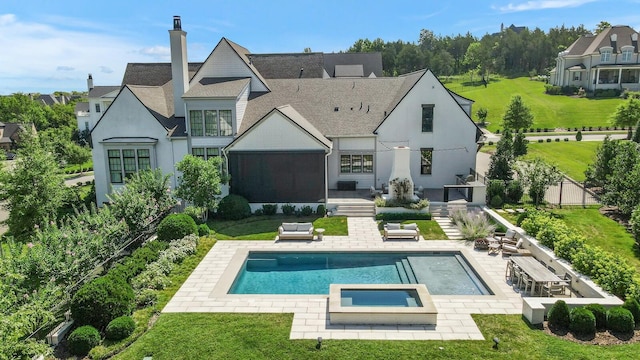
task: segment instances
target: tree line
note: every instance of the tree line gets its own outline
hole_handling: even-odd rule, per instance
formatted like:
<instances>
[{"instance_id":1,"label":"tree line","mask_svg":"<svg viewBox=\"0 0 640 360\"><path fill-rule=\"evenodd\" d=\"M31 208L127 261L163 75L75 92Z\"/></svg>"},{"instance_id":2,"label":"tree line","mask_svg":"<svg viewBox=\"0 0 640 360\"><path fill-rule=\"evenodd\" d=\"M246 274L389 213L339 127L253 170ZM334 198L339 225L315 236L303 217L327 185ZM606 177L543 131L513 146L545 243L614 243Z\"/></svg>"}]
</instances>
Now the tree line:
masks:
<instances>
[{"instance_id":1,"label":"tree line","mask_svg":"<svg viewBox=\"0 0 640 360\"><path fill-rule=\"evenodd\" d=\"M550 29L546 32L537 27L533 30L526 28L507 27L494 34L486 34L479 38L470 33L444 36L435 34L432 30L421 29L418 42L394 41L385 41L379 37L373 40L359 38L346 52L380 52L382 56L383 68L386 76L395 76L426 68L430 69L438 76L447 76L478 72L483 75L494 73L506 75L531 74L544 74L555 66L555 59L560 51L564 50L582 35L590 33L583 25L568 27L564 25ZM598 32L609 24L602 21L594 31Z\"/></svg>"}]
</instances>

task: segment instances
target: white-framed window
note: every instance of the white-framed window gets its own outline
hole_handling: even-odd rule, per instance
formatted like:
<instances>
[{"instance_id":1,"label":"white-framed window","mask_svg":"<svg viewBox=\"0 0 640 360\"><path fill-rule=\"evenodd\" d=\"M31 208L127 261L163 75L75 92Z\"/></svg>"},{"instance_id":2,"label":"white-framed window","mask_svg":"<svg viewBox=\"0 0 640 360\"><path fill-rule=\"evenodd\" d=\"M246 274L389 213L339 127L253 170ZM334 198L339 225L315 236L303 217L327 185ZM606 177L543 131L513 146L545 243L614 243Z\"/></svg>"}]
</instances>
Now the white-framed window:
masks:
<instances>
[{"instance_id":1,"label":"white-framed window","mask_svg":"<svg viewBox=\"0 0 640 360\"><path fill-rule=\"evenodd\" d=\"M150 150L146 148L134 148L130 149L107 149L109 171L110 175L110 182L116 184L124 183L124 179L132 175L137 172L151 168Z\"/></svg>"},{"instance_id":2,"label":"white-framed window","mask_svg":"<svg viewBox=\"0 0 640 360\"><path fill-rule=\"evenodd\" d=\"M422 148L420 149L421 159L421 167L420 167L422 176L423 175L431 175L433 167L432 168L433 158L433 148Z\"/></svg>"},{"instance_id":3,"label":"white-framed window","mask_svg":"<svg viewBox=\"0 0 640 360\"><path fill-rule=\"evenodd\" d=\"M101 108L99 103L96 103L95 105L95 109L96 113L100 113L101 112Z\"/></svg>"},{"instance_id":4,"label":"white-framed window","mask_svg":"<svg viewBox=\"0 0 640 360\"><path fill-rule=\"evenodd\" d=\"M611 61L612 49L610 48L604 48L606 49L601 49L601 55L600 62L607 62Z\"/></svg>"},{"instance_id":5,"label":"white-framed window","mask_svg":"<svg viewBox=\"0 0 640 360\"><path fill-rule=\"evenodd\" d=\"M373 173L373 154L340 154L340 173L346 174L351 173Z\"/></svg>"},{"instance_id":6,"label":"white-framed window","mask_svg":"<svg viewBox=\"0 0 640 360\"><path fill-rule=\"evenodd\" d=\"M423 104L422 107L422 132L433 132L434 112L434 104Z\"/></svg>"},{"instance_id":7,"label":"white-framed window","mask_svg":"<svg viewBox=\"0 0 640 360\"><path fill-rule=\"evenodd\" d=\"M580 72L574 72L573 76L573 80L576 81L580 81L582 77L582 73Z\"/></svg>"},{"instance_id":8,"label":"white-framed window","mask_svg":"<svg viewBox=\"0 0 640 360\"><path fill-rule=\"evenodd\" d=\"M190 132L191 136L232 136L233 134L232 110L189 110L189 116Z\"/></svg>"},{"instance_id":9,"label":"white-framed window","mask_svg":"<svg viewBox=\"0 0 640 360\"><path fill-rule=\"evenodd\" d=\"M629 48L623 48L622 51L622 56L621 61L625 62L629 62L632 60L633 48Z\"/></svg>"},{"instance_id":10,"label":"white-framed window","mask_svg":"<svg viewBox=\"0 0 640 360\"><path fill-rule=\"evenodd\" d=\"M206 160L217 157L221 157L222 153L221 148L215 147L193 147L191 151L192 155ZM220 175L227 175L227 170L226 163L223 159L220 166Z\"/></svg>"}]
</instances>

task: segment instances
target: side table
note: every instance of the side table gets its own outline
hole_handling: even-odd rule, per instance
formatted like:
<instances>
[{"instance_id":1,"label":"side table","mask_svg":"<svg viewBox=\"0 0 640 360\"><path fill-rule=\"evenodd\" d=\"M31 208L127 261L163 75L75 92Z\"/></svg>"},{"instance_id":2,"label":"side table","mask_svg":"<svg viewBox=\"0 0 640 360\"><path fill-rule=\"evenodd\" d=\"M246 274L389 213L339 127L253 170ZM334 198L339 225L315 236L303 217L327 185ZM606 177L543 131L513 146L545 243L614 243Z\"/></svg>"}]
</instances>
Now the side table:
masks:
<instances>
[{"instance_id":1,"label":"side table","mask_svg":"<svg viewBox=\"0 0 640 360\"><path fill-rule=\"evenodd\" d=\"M322 241L323 239L323 234L325 231L325 229L323 228L316 228L317 236L318 241Z\"/></svg>"}]
</instances>

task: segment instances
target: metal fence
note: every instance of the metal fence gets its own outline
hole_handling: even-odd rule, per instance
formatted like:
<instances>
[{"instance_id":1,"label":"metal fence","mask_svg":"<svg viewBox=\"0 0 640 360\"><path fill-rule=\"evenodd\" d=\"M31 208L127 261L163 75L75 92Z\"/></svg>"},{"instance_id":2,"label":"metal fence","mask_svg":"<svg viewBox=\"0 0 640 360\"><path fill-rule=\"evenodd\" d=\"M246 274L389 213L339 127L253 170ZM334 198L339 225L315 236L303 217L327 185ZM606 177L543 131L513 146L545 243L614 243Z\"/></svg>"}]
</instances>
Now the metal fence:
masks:
<instances>
[{"instance_id":1,"label":"metal fence","mask_svg":"<svg viewBox=\"0 0 640 360\"><path fill-rule=\"evenodd\" d=\"M598 195L586 188L583 182L582 184L564 176L561 181L556 184L549 187L545 193L544 200L548 205L556 205L561 207L565 205L570 206L578 206L599 205L600 201ZM471 170L471 174L475 176L476 180L486 184L490 180L483 175ZM525 203L532 203L533 201L528 193L526 188L524 195L521 201Z\"/></svg>"}]
</instances>

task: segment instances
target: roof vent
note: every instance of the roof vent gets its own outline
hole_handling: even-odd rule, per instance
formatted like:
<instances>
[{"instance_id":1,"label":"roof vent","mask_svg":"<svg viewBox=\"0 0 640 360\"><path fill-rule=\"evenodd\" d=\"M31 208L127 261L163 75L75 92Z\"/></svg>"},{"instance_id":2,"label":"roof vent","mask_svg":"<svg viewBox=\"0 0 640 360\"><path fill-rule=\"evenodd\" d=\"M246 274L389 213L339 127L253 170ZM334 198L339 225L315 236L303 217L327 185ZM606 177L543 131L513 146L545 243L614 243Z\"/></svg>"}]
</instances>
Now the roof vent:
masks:
<instances>
[{"instance_id":1,"label":"roof vent","mask_svg":"<svg viewBox=\"0 0 640 360\"><path fill-rule=\"evenodd\" d=\"M339 111L339 107L334 107L334 112L338 112Z\"/></svg>"},{"instance_id":2,"label":"roof vent","mask_svg":"<svg viewBox=\"0 0 640 360\"><path fill-rule=\"evenodd\" d=\"M173 19L174 30L182 30L181 27L181 20L180 16L174 16Z\"/></svg>"},{"instance_id":3,"label":"roof vent","mask_svg":"<svg viewBox=\"0 0 640 360\"><path fill-rule=\"evenodd\" d=\"M303 74L304 68L302 67L301 66L299 74L299 78L301 78Z\"/></svg>"}]
</instances>

